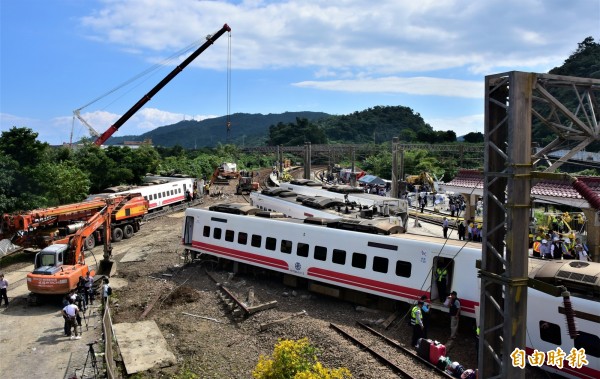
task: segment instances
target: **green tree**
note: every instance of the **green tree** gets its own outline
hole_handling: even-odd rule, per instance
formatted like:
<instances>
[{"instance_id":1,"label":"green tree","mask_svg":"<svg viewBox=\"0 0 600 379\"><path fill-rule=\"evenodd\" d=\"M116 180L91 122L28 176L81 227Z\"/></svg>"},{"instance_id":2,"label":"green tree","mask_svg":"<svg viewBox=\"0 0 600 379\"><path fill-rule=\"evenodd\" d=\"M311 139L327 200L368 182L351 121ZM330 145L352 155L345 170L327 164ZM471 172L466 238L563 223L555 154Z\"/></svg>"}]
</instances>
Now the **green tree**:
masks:
<instances>
[{"instance_id":1,"label":"green tree","mask_svg":"<svg viewBox=\"0 0 600 379\"><path fill-rule=\"evenodd\" d=\"M380 177L386 179L391 179L392 165L392 156L391 152L386 150L374 155L370 155L363 160L363 169L372 174Z\"/></svg>"},{"instance_id":2,"label":"green tree","mask_svg":"<svg viewBox=\"0 0 600 379\"><path fill-rule=\"evenodd\" d=\"M8 131L3 132L0 136L0 155L4 156L8 159L3 162L4 168L9 176L10 187L4 190L5 203L9 206L8 211L31 209L46 206L43 191L35 176L35 172L36 166L48 160L49 144L41 142L37 140L38 134L27 128L21 128L13 127Z\"/></svg>"},{"instance_id":3,"label":"green tree","mask_svg":"<svg viewBox=\"0 0 600 379\"><path fill-rule=\"evenodd\" d=\"M83 201L89 193L90 185L90 181L85 173L80 169L66 161L58 163L51 163L47 162L37 166L34 175L43 190L44 197L48 206L55 206Z\"/></svg>"},{"instance_id":4,"label":"green tree","mask_svg":"<svg viewBox=\"0 0 600 379\"><path fill-rule=\"evenodd\" d=\"M123 173L117 171L115 162L107 156L105 152L99 147L93 144L87 144L75 151L74 160L78 168L87 173L90 180L90 191L93 193L100 193L106 188L113 186L117 184L125 183L119 175Z\"/></svg>"},{"instance_id":5,"label":"green tree","mask_svg":"<svg viewBox=\"0 0 600 379\"><path fill-rule=\"evenodd\" d=\"M323 144L327 143L327 137L323 129L322 129L316 124L311 122L305 118L297 118L295 123L282 124L281 122L276 125L271 126L269 129L269 137L268 144L273 145L296 146L304 144L306 142L310 142L314 144Z\"/></svg>"},{"instance_id":6,"label":"green tree","mask_svg":"<svg viewBox=\"0 0 600 379\"><path fill-rule=\"evenodd\" d=\"M133 150L133 158L132 163L130 168L135 178L139 180L147 173L157 173L160 166L160 157L158 153L155 149L148 145L142 145L137 149Z\"/></svg>"},{"instance_id":7,"label":"green tree","mask_svg":"<svg viewBox=\"0 0 600 379\"><path fill-rule=\"evenodd\" d=\"M38 134L29 128L21 128L13 127L8 131L1 132L0 141L0 152L11 157L14 160L22 167L33 167L42 162L46 161L47 157L46 155L49 149L49 144L41 142L37 140Z\"/></svg>"},{"instance_id":8,"label":"green tree","mask_svg":"<svg viewBox=\"0 0 600 379\"><path fill-rule=\"evenodd\" d=\"M17 209L16 206L18 200L16 195L13 190L16 174L19 166L17 162L13 160L8 156L4 155L0 155L0 214L9 213Z\"/></svg>"},{"instance_id":9,"label":"green tree","mask_svg":"<svg viewBox=\"0 0 600 379\"><path fill-rule=\"evenodd\" d=\"M484 137L482 133L480 132L471 132L464 135L464 142L471 143L480 143L484 142Z\"/></svg>"}]
</instances>

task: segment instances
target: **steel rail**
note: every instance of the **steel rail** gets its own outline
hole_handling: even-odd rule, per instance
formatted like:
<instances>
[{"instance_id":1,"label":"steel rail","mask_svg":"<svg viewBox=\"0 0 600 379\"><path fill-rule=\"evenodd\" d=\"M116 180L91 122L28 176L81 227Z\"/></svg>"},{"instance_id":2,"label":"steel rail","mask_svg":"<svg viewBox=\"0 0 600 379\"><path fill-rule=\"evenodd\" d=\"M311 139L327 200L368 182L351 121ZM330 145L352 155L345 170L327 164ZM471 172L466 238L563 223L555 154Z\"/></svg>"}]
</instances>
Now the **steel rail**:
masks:
<instances>
[{"instance_id":1,"label":"steel rail","mask_svg":"<svg viewBox=\"0 0 600 379\"><path fill-rule=\"evenodd\" d=\"M351 335L342 329L338 326L330 322L330 327L332 328L340 334L366 350L377 359L382 362L391 369L399 373L406 378L413 379L414 377L406 372L400 367L395 364L372 349L364 343L355 337Z\"/></svg>"}]
</instances>

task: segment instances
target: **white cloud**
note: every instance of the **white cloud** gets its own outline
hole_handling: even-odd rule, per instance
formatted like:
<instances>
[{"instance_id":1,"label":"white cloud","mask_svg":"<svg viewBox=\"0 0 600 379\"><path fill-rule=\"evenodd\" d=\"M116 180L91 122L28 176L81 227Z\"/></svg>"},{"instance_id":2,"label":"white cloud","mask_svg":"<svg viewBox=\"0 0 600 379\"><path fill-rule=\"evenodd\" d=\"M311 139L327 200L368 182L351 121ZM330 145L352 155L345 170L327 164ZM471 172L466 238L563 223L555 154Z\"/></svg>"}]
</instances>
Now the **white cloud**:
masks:
<instances>
[{"instance_id":1,"label":"white cloud","mask_svg":"<svg viewBox=\"0 0 600 379\"><path fill-rule=\"evenodd\" d=\"M428 95L471 98L483 98L484 91L482 83L477 81L470 81L424 77L401 78L399 77L386 77L382 78L351 80L319 81L309 81L293 83L294 86L308 88L313 88L332 91L362 93L402 93L416 95Z\"/></svg>"},{"instance_id":2,"label":"white cloud","mask_svg":"<svg viewBox=\"0 0 600 379\"><path fill-rule=\"evenodd\" d=\"M573 49L575 45L597 29L598 2L590 6L590 2L571 2L567 8L559 2L503 0L489 0L482 2L459 0L432 1L380 0L375 3L365 0L328 1L322 0L256 1L209 1L183 0L176 2L168 0L143 0L120 2L105 0L102 9L82 19L82 24L96 37L126 49L146 49L148 54L175 50L220 28L220 22L228 22L232 28L232 66L238 69L258 69L300 67L316 67L315 74L332 76L335 71L367 71L372 75L389 75L413 71L438 70L462 67L467 72L481 73L483 68L491 73L504 71L505 66L533 72L541 64L545 67L558 65ZM218 42L196 65L224 70L226 43ZM557 17L560 17L561 28L555 27ZM597 17L580 17L592 13Z\"/></svg>"},{"instance_id":3,"label":"white cloud","mask_svg":"<svg viewBox=\"0 0 600 379\"><path fill-rule=\"evenodd\" d=\"M424 117L425 122L431 125L434 130L454 130L457 136L461 136L471 132L477 132L484 133L484 114L478 114L476 115L470 115L452 118L429 118L425 116Z\"/></svg>"}]
</instances>

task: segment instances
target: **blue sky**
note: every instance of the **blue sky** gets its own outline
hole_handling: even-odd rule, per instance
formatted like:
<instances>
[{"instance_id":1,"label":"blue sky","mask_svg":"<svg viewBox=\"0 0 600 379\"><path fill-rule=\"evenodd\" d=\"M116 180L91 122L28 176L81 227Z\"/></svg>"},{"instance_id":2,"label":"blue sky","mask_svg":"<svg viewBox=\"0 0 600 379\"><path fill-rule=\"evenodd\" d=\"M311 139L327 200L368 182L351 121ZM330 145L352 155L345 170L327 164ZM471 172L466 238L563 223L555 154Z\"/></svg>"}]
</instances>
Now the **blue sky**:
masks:
<instances>
[{"instance_id":1,"label":"blue sky","mask_svg":"<svg viewBox=\"0 0 600 379\"><path fill-rule=\"evenodd\" d=\"M483 132L483 85L485 75L509 71L545 72L562 64L588 35L600 42L600 0L367 0L213 1L191 0L1 0L0 5L1 45L0 60L0 132L15 126L32 128L42 141L57 144L69 141L73 129L73 140L90 135L87 129L73 117L73 112L167 58L176 56L153 75L81 109L82 117L101 133L192 52L176 54L196 41L199 47L207 34L213 34L227 22L232 29L196 59L119 130L115 135L138 135L152 129L183 120L227 115L227 51L231 47L231 90L229 108L231 113L279 113L287 111L318 111L341 115L379 105L409 106L437 130L455 130L458 136L473 131ZM244 128L233 121L232 128Z\"/></svg>"}]
</instances>

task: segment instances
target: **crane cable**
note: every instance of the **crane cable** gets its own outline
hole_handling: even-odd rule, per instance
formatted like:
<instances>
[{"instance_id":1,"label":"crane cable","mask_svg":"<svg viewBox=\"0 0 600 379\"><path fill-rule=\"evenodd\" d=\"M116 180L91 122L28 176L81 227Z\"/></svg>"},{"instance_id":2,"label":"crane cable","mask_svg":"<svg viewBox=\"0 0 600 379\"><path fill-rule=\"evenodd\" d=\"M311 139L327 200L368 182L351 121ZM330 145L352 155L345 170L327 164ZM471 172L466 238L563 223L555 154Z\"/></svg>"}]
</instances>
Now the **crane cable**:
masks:
<instances>
[{"instance_id":1,"label":"crane cable","mask_svg":"<svg viewBox=\"0 0 600 379\"><path fill-rule=\"evenodd\" d=\"M99 101L145 76L148 76L143 80L114 100L109 103L101 109L105 109L117 101L149 79L151 75L155 74L160 69L166 66L182 55L186 55L190 51L198 47L203 42L201 39L194 42L174 53L160 62L153 65L110 90L88 102L74 111L74 112L78 112ZM73 124L71 130L71 135L69 145L72 145L73 131L75 123L75 116L73 116Z\"/></svg>"},{"instance_id":2,"label":"crane cable","mask_svg":"<svg viewBox=\"0 0 600 379\"><path fill-rule=\"evenodd\" d=\"M203 40L199 40L194 42L174 53L160 62L153 65L122 83L114 88L103 94L97 97L86 104L76 110L80 111L89 106L109 95L147 75L167 65L178 57L185 54L198 46ZM138 84L136 87L140 85Z\"/></svg>"},{"instance_id":3,"label":"crane cable","mask_svg":"<svg viewBox=\"0 0 600 379\"><path fill-rule=\"evenodd\" d=\"M231 31L228 34L228 45L227 68L227 99L226 122L226 143L228 143L230 138L231 120L230 121L231 98Z\"/></svg>"}]
</instances>

